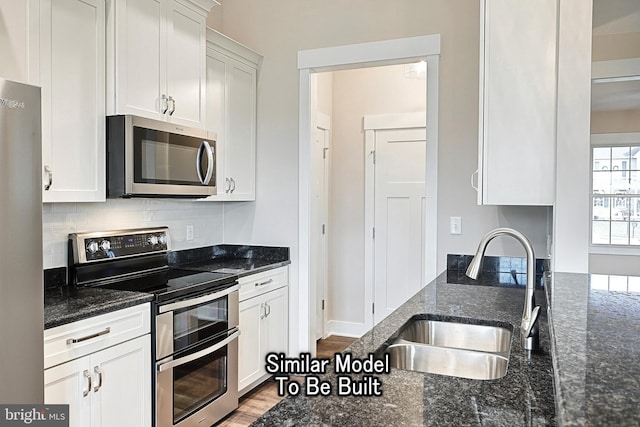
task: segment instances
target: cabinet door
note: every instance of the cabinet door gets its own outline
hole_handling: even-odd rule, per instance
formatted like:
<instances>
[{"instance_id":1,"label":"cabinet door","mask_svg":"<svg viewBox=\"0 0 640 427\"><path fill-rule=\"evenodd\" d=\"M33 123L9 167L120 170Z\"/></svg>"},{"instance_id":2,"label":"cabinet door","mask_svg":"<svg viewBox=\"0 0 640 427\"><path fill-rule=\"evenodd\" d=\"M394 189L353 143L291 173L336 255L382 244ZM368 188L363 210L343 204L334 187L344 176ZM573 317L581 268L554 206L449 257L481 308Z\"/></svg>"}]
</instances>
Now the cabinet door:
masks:
<instances>
[{"instance_id":1,"label":"cabinet door","mask_svg":"<svg viewBox=\"0 0 640 427\"><path fill-rule=\"evenodd\" d=\"M169 0L167 10L167 93L171 98L167 120L193 127L204 127L204 88L206 72L206 23L204 17L196 13L174 0Z\"/></svg>"},{"instance_id":2,"label":"cabinet door","mask_svg":"<svg viewBox=\"0 0 640 427\"><path fill-rule=\"evenodd\" d=\"M554 203L556 88L556 18L557 0L545 0L538 2L513 2L501 0L486 0L482 3L481 34L479 168L479 203L497 205L550 205Z\"/></svg>"},{"instance_id":3,"label":"cabinet door","mask_svg":"<svg viewBox=\"0 0 640 427\"><path fill-rule=\"evenodd\" d=\"M90 426L91 420L92 378L92 373L90 369L90 355L44 370L44 404L69 404L69 417L70 427L83 427Z\"/></svg>"},{"instance_id":4,"label":"cabinet door","mask_svg":"<svg viewBox=\"0 0 640 427\"><path fill-rule=\"evenodd\" d=\"M260 378L266 373L264 355L261 350L261 325L265 312L264 303L265 299L259 296L239 303L239 327L241 332L238 343L239 345L239 361L238 365L239 391L243 393L247 387Z\"/></svg>"},{"instance_id":5,"label":"cabinet door","mask_svg":"<svg viewBox=\"0 0 640 427\"><path fill-rule=\"evenodd\" d=\"M208 49L206 60L206 115L205 126L207 130L212 131L216 133L216 162L217 194L209 197L205 200L216 201L222 201L226 200L228 180L225 179L225 162L224 158L225 146L225 108L226 86L226 67L225 56L218 53L212 49Z\"/></svg>"},{"instance_id":6,"label":"cabinet door","mask_svg":"<svg viewBox=\"0 0 640 427\"><path fill-rule=\"evenodd\" d=\"M41 0L39 11L39 51L33 61L39 61L39 83L42 87L42 135L45 190L43 194L43 202L85 202L105 200L105 59L105 0Z\"/></svg>"},{"instance_id":7,"label":"cabinet door","mask_svg":"<svg viewBox=\"0 0 640 427\"><path fill-rule=\"evenodd\" d=\"M267 298L265 301L266 309L266 316L263 320L262 331L263 340L261 340L263 347L263 355L272 352L282 352L287 353L288 348L288 288L284 287L265 294Z\"/></svg>"},{"instance_id":8,"label":"cabinet door","mask_svg":"<svg viewBox=\"0 0 640 427\"><path fill-rule=\"evenodd\" d=\"M228 196L228 200L255 200L255 154L256 144L255 140L256 130L256 70L230 58L229 57L226 68L225 129L225 176L230 180Z\"/></svg>"},{"instance_id":9,"label":"cabinet door","mask_svg":"<svg viewBox=\"0 0 640 427\"><path fill-rule=\"evenodd\" d=\"M150 334L143 336L95 353L91 357L91 367L94 378L92 409L92 426L145 427L151 426L151 373Z\"/></svg>"},{"instance_id":10,"label":"cabinet door","mask_svg":"<svg viewBox=\"0 0 640 427\"><path fill-rule=\"evenodd\" d=\"M166 107L161 97L166 94L166 81L165 77L166 59L166 22L164 18L164 0L111 0L109 39L115 39L115 44L109 48L109 61L113 64L110 72L115 74L109 76L110 86L107 91L116 99L109 99L109 114L132 114L154 119L163 119L162 109Z\"/></svg>"}]
</instances>

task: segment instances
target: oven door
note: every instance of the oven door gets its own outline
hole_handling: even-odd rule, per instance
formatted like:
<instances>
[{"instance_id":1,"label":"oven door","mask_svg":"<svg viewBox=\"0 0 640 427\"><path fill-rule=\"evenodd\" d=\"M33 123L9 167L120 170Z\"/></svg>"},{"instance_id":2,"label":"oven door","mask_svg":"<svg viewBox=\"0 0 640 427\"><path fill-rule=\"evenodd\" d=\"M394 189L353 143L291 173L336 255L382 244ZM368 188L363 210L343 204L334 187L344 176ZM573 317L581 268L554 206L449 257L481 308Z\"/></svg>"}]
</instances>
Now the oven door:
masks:
<instances>
[{"instance_id":1,"label":"oven door","mask_svg":"<svg viewBox=\"0 0 640 427\"><path fill-rule=\"evenodd\" d=\"M169 356L198 345L226 331L236 328L239 323L239 285L235 284L227 288L216 292L158 306L156 318L156 355L155 359L159 361Z\"/></svg>"},{"instance_id":2,"label":"oven door","mask_svg":"<svg viewBox=\"0 0 640 427\"><path fill-rule=\"evenodd\" d=\"M178 127L172 124L154 121L132 116L130 131L127 139L128 169L126 176L133 177L130 190L131 194L175 195L201 195L205 196L216 194L216 142L203 130Z\"/></svg>"},{"instance_id":3,"label":"oven door","mask_svg":"<svg viewBox=\"0 0 640 427\"><path fill-rule=\"evenodd\" d=\"M171 427L210 426L238 407L238 337L241 331L234 329L209 343L204 343L173 357L156 364L156 427Z\"/></svg>"}]
</instances>

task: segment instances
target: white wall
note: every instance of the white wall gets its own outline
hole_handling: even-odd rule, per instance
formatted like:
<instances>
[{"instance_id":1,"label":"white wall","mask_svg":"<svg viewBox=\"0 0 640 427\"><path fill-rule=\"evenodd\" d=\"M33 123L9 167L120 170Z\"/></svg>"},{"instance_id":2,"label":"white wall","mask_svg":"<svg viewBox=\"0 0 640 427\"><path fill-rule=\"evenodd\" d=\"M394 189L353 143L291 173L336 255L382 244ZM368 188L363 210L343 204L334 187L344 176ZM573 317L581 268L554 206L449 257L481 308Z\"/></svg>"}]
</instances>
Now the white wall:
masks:
<instances>
[{"instance_id":1,"label":"white wall","mask_svg":"<svg viewBox=\"0 0 640 427\"><path fill-rule=\"evenodd\" d=\"M302 2L298 0L284 0L267 2L260 0L228 0L223 3L222 32L264 55L258 83L257 170L256 204L236 205L225 213L225 240L252 243L277 243L292 247L290 325L297 327L300 314L295 303L298 292L298 209L298 85L297 52L301 50L430 34L441 34L439 138L438 271L446 267L446 253L473 253L482 235L496 226L507 225L522 229L533 240L539 254L545 254L549 208L515 208L477 207L475 191L470 187L470 177L477 165L479 22L479 3L465 0L367 0ZM491 253L523 253L520 247L506 239L499 239L488 248ZM450 216L462 216L462 236L448 235L448 220ZM292 348L297 348L296 333L292 330Z\"/></svg>"},{"instance_id":2,"label":"white wall","mask_svg":"<svg viewBox=\"0 0 640 427\"><path fill-rule=\"evenodd\" d=\"M43 265L45 269L67 265L67 238L69 233L78 232L161 226L168 226L173 249L184 249L219 244L224 242L223 229L223 203L197 202L182 200L150 199L116 199L101 203L48 203L43 205ZM186 228L188 224L194 226L194 240L186 241Z\"/></svg>"}]
</instances>

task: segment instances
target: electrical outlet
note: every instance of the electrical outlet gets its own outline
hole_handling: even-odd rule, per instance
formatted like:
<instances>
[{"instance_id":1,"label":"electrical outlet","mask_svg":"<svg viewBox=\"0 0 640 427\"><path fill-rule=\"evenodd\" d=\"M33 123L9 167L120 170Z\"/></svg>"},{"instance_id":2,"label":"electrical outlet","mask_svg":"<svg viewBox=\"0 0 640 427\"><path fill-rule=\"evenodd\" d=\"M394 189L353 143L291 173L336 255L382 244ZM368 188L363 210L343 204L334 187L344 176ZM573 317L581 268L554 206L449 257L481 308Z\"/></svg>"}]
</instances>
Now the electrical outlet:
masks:
<instances>
[{"instance_id":1,"label":"electrical outlet","mask_svg":"<svg viewBox=\"0 0 640 427\"><path fill-rule=\"evenodd\" d=\"M193 225L190 224L186 226L186 240L188 241L192 241L194 238L194 230Z\"/></svg>"},{"instance_id":2,"label":"electrical outlet","mask_svg":"<svg viewBox=\"0 0 640 427\"><path fill-rule=\"evenodd\" d=\"M450 217L450 234L459 235L461 234L461 217Z\"/></svg>"}]
</instances>

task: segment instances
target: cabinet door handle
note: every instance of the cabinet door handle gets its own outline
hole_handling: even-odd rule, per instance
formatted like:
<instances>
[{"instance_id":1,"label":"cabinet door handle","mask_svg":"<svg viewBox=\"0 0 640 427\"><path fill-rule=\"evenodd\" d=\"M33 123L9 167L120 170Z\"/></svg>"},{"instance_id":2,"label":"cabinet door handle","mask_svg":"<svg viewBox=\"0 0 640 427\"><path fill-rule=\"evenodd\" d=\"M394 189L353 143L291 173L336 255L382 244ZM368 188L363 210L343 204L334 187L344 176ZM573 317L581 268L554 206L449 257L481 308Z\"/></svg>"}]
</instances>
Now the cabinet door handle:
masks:
<instances>
[{"instance_id":1,"label":"cabinet door handle","mask_svg":"<svg viewBox=\"0 0 640 427\"><path fill-rule=\"evenodd\" d=\"M78 343L95 338L105 335L110 333L110 327L107 327L102 331L89 335L79 338L70 338L66 340L67 345Z\"/></svg>"},{"instance_id":2,"label":"cabinet door handle","mask_svg":"<svg viewBox=\"0 0 640 427\"><path fill-rule=\"evenodd\" d=\"M261 303L260 309L261 307L261 312L260 319L264 319L266 316L266 303Z\"/></svg>"},{"instance_id":3,"label":"cabinet door handle","mask_svg":"<svg viewBox=\"0 0 640 427\"><path fill-rule=\"evenodd\" d=\"M44 171L47 175L47 180L45 184L44 185L44 190L47 191L51 188L52 182L52 171L50 167L51 166L45 165L44 167Z\"/></svg>"},{"instance_id":4,"label":"cabinet door handle","mask_svg":"<svg viewBox=\"0 0 640 427\"><path fill-rule=\"evenodd\" d=\"M230 189L230 193L233 193L234 192L236 187L235 180L232 178L230 178L231 183L232 185Z\"/></svg>"},{"instance_id":5,"label":"cabinet door handle","mask_svg":"<svg viewBox=\"0 0 640 427\"><path fill-rule=\"evenodd\" d=\"M98 392L102 386L103 384L103 372L99 366L95 366L94 369L94 371L97 375L98 373L98 383L93 389L94 392Z\"/></svg>"},{"instance_id":6,"label":"cabinet door handle","mask_svg":"<svg viewBox=\"0 0 640 427\"><path fill-rule=\"evenodd\" d=\"M167 98L165 94L162 94L161 97L161 114L165 114L167 112L168 108L168 102Z\"/></svg>"},{"instance_id":7,"label":"cabinet door handle","mask_svg":"<svg viewBox=\"0 0 640 427\"><path fill-rule=\"evenodd\" d=\"M476 183L474 186L474 176L477 178L478 177L479 169L477 169L472 173L471 178L471 184L472 188L474 188L477 192L478 190L477 179L476 179Z\"/></svg>"},{"instance_id":8,"label":"cabinet door handle","mask_svg":"<svg viewBox=\"0 0 640 427\"><path fill-rule=\"evenodd\" d=\"M255 287L263 286L273 282L273 279L269 279L263 282L255 283Z\"/></svg>"},{"instance_id":9,"label":"cabinet door handle","mask_svg":"<svg viewBox=\"0 0 640 427\"><path fill-rule=\"evenodd\" d=\"M230 186L230 182L229 178L225 178L225 193L229 193Z\"/></svg>"},{"instance_id":10,"label":"cabinet door handle","mask_svg":"<svg viewBox=\"0 0 640 427\"><path fill-rule=\"evenodd\" d=\"M170 116L174 113L176 108L176 104L175 99L171 96L169 96L167 100L171 102L171 108L168 112L168 113Z\"/></svg>"},{"instance_id":11,"label":"cabinet door handle","mask_svg":"<svg viewBox=\"0 0 640 427\"><path fill-rule=\"evenodd\" d=\"M265 303L265 305L268 311L267 312L265 316L266 317L268 317L270 315L271 311L270 305L267 303Z\"/></svg>"},{"instance_id":12,"label":"cabinet door handle","mask_svg":"<svg viewBox=\"0 0 640 427\"><path fill-rule=\"evenodd\" d=\"M87 379L88 381L88 386L86 390L83 390L83 397L86 397L90 392L92 388L92 376L90 372L88 370L84 370L83 373L83 377Z\"/></svg>"}]
</instances>

